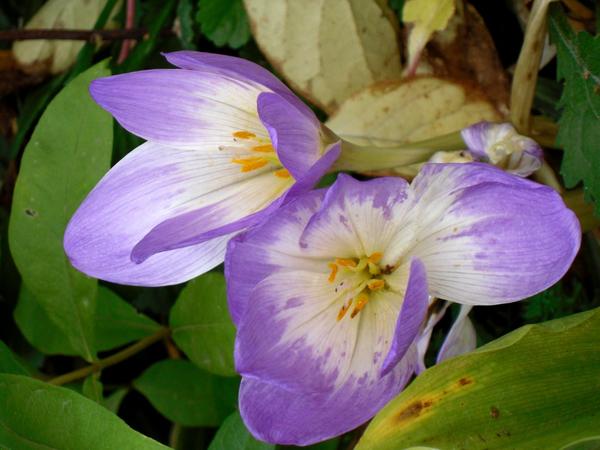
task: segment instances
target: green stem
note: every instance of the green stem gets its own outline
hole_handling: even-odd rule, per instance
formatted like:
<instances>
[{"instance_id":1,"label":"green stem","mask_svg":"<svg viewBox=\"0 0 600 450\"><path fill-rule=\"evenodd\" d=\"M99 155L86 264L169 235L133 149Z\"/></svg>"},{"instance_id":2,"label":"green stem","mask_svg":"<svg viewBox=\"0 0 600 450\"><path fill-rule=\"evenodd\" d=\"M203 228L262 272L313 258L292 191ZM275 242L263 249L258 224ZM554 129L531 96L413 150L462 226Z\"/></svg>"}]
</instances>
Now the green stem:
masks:
<instances>
[{"instance_id":1,"label":"green stem","mask_svg":"<svg viewBox=\"0 0 600 450\"><path fill-rule=\"evenodd\" d=\"M62 385L84 378L93 373L100 371L105 368L114 365L127 359L153 344L162 339L168 336L170 332L169 328L163 327L155 333L108 357L97 361L90 365L48 380L48 383L55 385Z\"/></svg>"},{"instance_id":2,"label":"green stem","mask_svg":"<svg viewBox=\"0 0 600 450\"><path fill-rule=\"evenodd\" d=\"M342 141L342 153L332 170L356 171L360 172L389 169L427 161L432 155L439 151L452 151L465 149L466 146L459 132L449 134L422 141L395 146L386 146L370 145L363 143L359 144L356 138L349 138Z\"/></svg>"}]
</instances>

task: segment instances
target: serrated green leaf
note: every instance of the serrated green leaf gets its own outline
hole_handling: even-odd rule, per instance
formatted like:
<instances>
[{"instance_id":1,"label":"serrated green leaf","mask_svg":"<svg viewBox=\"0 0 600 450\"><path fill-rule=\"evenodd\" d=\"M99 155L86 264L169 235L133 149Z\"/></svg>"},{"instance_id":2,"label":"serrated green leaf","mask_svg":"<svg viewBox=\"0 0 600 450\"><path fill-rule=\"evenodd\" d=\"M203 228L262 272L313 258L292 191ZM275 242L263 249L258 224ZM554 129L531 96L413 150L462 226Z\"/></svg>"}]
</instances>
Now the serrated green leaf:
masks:
<instances>
[{"instance_id":1,"label":"serrated green leaf","mask_svg":"<svg viewBox=\"0 0 600 450\"><path fill-rule=\"evenodd\" d=\"M583 438L593 436L600 427L600 416L596 410L600 400L599 378L600 368L600 353L597 348L600 337L600 308L538 325L527 325L471 353L451 359L429 369L419 376L408 388L392 401L373 419L356 449L394 449L423 445L441 448L497 449L516 448L521 450L557 448Z\"/></svg>"},{"instance_id":2,"label":"serrated green leaf","mask_svg":"<svg viewBox=\"0 0 600 450\"><path fill-rule=\"evenodd\" d=\"M0 373L14 374L21 375L29 375L29 372L21 363L15 356L10 349L4 342L0 340Z\"/></svg>"},{"instance_id":3,"label":"serrated green leaf","mask_svg":"<svg viewBox=\"0 0 600 450\"><path fill-rule=\"evenodd\" d=\"M99 373L94 373L85 378L82 387L82 394L86 397L94 401L99 404L103 404L103 386L100 381L100 377Z\"/></svg>"},{"instance_id":4,"label":"serrated green leaf","mask_svg":"<svg viewBox=\"0 0 600 450\"><path fill-rule=\"evenodd\" d=\"M582 181L586 190L596 203L596 212L600 212L600 148L598 144L600 140L600 57L600 36L593 37L587 32L574 33L566 20L563 9L560 5L552 5L550 11L550 36L557 49L557 78L566 80L560 105L563 109L559 123L559 131L556 142L565 149L561 172L567 187L573 187Z\"/></svg>"},{"instance_id":5,"label":"serrated green leaf","mask_svg":"<svg viewBox=\"0 0 600 450\"><path fill-rule=\"evenodd\" d=\"M172 330L172 337L176 343L196 365L212 373L225 376L232 376L236 374L234 367L233 356L235 329L227 309L226 288L224 276L220 273L208 273L189 282L181 293L170 314L170 326Z\"/></svg>"},{"instance_id":6,"label":"serrated green leaf","mask_svg":"<svg viewBox=\"0 0 600 450\"><path fill-rule=\"evenodd\" d=\"M218 426L236 408L239 379L218 377L204 372L188 361L182 360L163 360L153 365L134 381L134 387L148 398L154 407L163 415L174 422L186 426Z\"/></svg>"},{"instance_id":7,"label":"serrated green leaf","mask_svg":"<svg viewBox=\"0 0 600 450\"><path fill-rule=\"evenodd\" d=\"M95 315L96 338L96 344L99 351L103 351L111 349L148 336L156 332L160 329L160 325L155 322L146 316L140 313L132 306L109 289L103 286L99 286L98 291L96 317Z\"/></svg>"},{"instance_id":8,"label":"serrated green leaf","mask_svg":"<svg viewBox=\"0 0 600 450\"><path fill-rule=\"evenodd\" d=\"M75 78L50 104L42 116L24 153L15 189L9 227L10 248L24 283L51 319L68 338L74 350L90 362L95 357L94 336L94 319L97 282L72 268L63 250L63 233L71 216L86 195L109 168L112 150L112 118L90 98L87 88L91 80L110 74L106 62L102 62Z\"/></svg>"},{"instance_id":9,"label":"serrated green leaf","mask_svg":"<svg viewBox=\"0 0 600 450\"><path fill-rule=\"evenodd\" d=\"M168 448L133 430L124 422L105 408L71 390L54 386L25 376L1 374L0 379L0 448L27 450L52 449L71 450L91 449L100 450L125 449L130 450L156 450Z\"/></svg>"},{"instance_id":10,"label":"serrated green leaf","mask_svg":"<svg viewBox=\"0 0 600 450\"><path fill-rule=\"evenodd\" d=\"M226 45L233 48L238 48L247 43L250 37L250 30L247 17L241 0L200 0L197 18L200 26L202 33L216 45L220 47Z\"/></svg>"},{"instance_id":11,"label":"serrated green leaf","mask_svg":"<svg viewBox=\"0 0 600 450\"><path fill-rule=\"evenodd\" d=\"M232 449L241 450L265 450L276 449L275 445L268 444L257 440L252 436L245 426L238 412L233 412L223 423L219 429L210 445L208 450L228 450Z\"/></svg>"}]
</instances>

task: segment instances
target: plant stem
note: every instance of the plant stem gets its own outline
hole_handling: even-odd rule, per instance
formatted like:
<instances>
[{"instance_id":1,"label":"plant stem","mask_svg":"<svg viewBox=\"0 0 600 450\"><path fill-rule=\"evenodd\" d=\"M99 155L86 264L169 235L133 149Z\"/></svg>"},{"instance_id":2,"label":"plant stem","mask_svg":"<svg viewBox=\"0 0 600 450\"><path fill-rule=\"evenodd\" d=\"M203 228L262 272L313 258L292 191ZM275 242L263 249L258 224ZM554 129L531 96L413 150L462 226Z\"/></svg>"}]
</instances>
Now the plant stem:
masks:
<instances>
[{"instance_id":1,"label":"plant stem","mask_svg":"<svg viewBox=\"0 0 600 450\"><path fill-rule=\"evenodd\" d=\"M136 0L127 0L126 9L126 19L125 28L128 30L134 29L135 21ZM126 59L129 54L130 50L136 42L133 40L129 39L123 41L120 52L118 57L117 64L121 64Z\"/></svg>"},{"instance_id":2,"label":"plant stem","mask_svg":"<svg viewBox=\"0 0 600 450\"><path fill-rule=\"evenodd\" d=\"M107 367L114 365L127 359L160 340L169 335L171 329L163 327L155 333L108 357L99 360L90 365L48 380L48 383L55 385L63 385L68 383L85 377L91 374L99 371Z\"/></svg>"},{"instance_id":3,"label":"plant stem","mask_svg":"<svg viewBox=\"0 0 600 450\"><path fill-rule=\"evenodd\" d=\"M22 29L4 30L0 31L0 41L33 40L80 40L93 42L97 40L113 40L136 39L144 39L148 34L148 29L127 29L107 30L103 29L95 30L87 30L73 29L69 30L63 29ZM169 36L174 34L172 30L168 29L163 29L160 34Z\"/></svg>"}]
</instances>

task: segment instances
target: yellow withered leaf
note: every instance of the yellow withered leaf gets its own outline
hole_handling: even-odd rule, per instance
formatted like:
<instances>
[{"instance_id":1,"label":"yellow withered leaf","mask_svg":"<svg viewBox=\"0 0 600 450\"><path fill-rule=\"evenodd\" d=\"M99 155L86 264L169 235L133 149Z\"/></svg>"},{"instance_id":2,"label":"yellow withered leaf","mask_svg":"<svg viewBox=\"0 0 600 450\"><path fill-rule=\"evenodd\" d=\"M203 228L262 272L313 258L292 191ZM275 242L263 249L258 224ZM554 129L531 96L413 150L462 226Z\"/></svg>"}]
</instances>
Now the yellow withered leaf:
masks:
<instances>
[{"instance_id":1,"label":"yellow withered leaf","mask_svg":"<svg viewBox=\"0 0 600 450\"><path fill-rule=\"evenodd\" d=\"M431 38L434 32L444 30L448 24L455 11L455 0L407 0L403 9L403 21L407 23L412 23L413 27L410 32L408 40L408 59L407 72L412 73L417 63L422 50Z\"/></svg>"},{"instance_id":2,"label":"yellow withered leaf","mask_svg":"<svg viewBox=\"0 0 600 450\"><path fill-rule=\"evenodd\" d=\"M48 72L55 74L65 71L74 63L78 53L85 43L84 41L62 40L26 40L13 43L13 55L23 69L30 72ZM92 29L102 10L106 4L108 0L49 0L38 11L26 25L25 29L78 29L83 30ZM113 10L113 16L117 13L122 2L118 1ZM109 22L109 27L117 24Z\"/></svg>"},{"instance_id":3,"label":"yellow withered leaf","mask_svg":"<svg viewBox=\"0 0 600 450\"><path fill-rule=\"evenodd\" d=\"M411 143L436 137L456 131L480 120L499 121L502 117L490 102L480 93L471 87L438 77L430 76L418 76L405 80L380 83L367 88L344 102L337 112L327 121L327 126L344 138L368 137L382 142Z\"/></svg>"},{"instance_id":4,"label":"yellow withered leaf","mask_svg":"<svg viewBox=\"0 0 600 450\"><path fill-rule=\"evenodd\" d=\"M297 92L330 113L347 97L376 81L389 79L400 78L401 72L398 26L395 16L383 1L369 0L244 0L254 38L269 61Z\"/></svg>"}]
</instances>

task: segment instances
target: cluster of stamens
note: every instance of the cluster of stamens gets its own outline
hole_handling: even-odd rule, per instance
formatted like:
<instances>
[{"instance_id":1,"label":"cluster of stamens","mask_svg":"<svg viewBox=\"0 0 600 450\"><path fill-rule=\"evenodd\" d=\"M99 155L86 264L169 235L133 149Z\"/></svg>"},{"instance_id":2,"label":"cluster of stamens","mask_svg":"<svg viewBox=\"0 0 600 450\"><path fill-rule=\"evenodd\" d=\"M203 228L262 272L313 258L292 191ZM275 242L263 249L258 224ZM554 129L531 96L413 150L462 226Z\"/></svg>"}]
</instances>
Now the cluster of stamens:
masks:
<instances>
[{"instance_id":1,"label":"cluster of stamens","mask_svg":"<svg viewBox=\"0 0 600 450\"><path fill-rule=\"evenodd\" d=\"M252 152L257 154L256 156L250 155L245 155L232 158L231 162L235 164L239 164L242 172L244 173L259 169L270 163L281 166L275 150L269 140L257 137L254 133L247 131L237 131L233 133L233 138L236 143L243 143ZM289 178L292 176L286 168L281 168L274 171L274 175L280 178Z\"/></svg>"},{"instance_id":2,"label":"cluster of stamens","mask_svg":"<svg viewBox=\"0 0 600 450\"><path fill-rule=\"evenodd\" d=\"M385 288L385 280L379 277L384 273L378 264L383 256L380 252L375 252L369 256L358 259L346 259L338 258L328 264L330 271L328 278L328 283L334 283L340 271L348 271L356 273L365 272L369 278L359 285L359 294L354 297L349 299L341 308L337 316L337 321L341 321L353 305L352 312L349 314L351 319L355 318L364 308L370 300L370 293L374 291L378 291Z\"/></svg>"}]
</instances>

